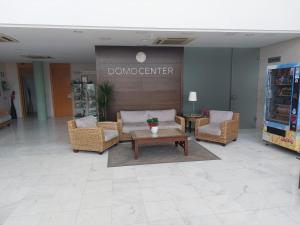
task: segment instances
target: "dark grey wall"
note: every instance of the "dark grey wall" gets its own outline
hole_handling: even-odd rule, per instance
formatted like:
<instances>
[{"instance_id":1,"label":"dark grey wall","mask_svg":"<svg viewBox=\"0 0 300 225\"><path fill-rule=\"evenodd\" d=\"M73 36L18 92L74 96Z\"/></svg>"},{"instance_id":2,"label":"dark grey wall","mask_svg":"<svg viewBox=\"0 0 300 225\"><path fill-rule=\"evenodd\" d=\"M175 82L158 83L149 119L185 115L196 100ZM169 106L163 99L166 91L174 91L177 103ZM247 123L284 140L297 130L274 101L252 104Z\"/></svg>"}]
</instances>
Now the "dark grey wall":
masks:
<instances>
[{"instance_id":1,"label":"dark grey wall","mask_svg":"<svg viewBox=\"0 0 300 225\"><path fill-rule=\"evenodd\" d=\"M231 105L232 110L240 112L240 128L256 128L256 119L257 97L258 78L259 70L259 49L240 48L238 49L233 49L232 66L232 95L236 97L232 100Z\"/></svg>"},{"instance_id":2,"label":"dark grey wall","mask_svg":"<svg viewBox=\"0 0 300 225\"><path fill-rule=\"evenodd\" d=\"M241 113L241 119L240 128L255 128L255 116L257 101L257 94L259 55L259 49L251 48L238 48L234 49L228 48L184 48L184 54L183 99L183 112L188 113L192 112L192 103L188 102L188 95L190 91L196 91L198 95L198 100L195 105L195 111L199 112L200 108L205 107L210 109L227 110L232 110ZM230 102L230 95L235 95L235 100Z\"/></svg>"},{"instance_id":3,"label":"dark grey wall","mask_svg":"<svg viewBox=\"0 0 300 225\"><path fill-rule=\"evenodd\" d=\"M192 111L192 103L188 102L188 95L190 91L197 91L198 96L198 100L195 104L195 111L199 111L200 107L207 107L211 109L229 110L230 87L231 65L231 48L184 48L184 69L183 84L184 88L183 101L183 109L184 113L188 113Z\"/></svg>"}]
</instances>

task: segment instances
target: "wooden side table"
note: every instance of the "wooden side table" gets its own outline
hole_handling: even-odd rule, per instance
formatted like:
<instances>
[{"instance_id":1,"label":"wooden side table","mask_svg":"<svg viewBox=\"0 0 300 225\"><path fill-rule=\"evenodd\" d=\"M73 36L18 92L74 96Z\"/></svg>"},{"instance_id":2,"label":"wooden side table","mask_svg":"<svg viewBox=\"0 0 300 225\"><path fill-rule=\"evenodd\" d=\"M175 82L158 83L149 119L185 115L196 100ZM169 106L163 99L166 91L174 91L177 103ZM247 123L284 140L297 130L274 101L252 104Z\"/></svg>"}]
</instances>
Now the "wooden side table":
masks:
<instances>
[{"instance_id":1,"label":"wooden side table","mask_svg":"<svg viewBox=\"0 0 300 225\"><path fill-rule=\"evenodd\" d=\"M185 124L188 124L188 129L190 134L192 130L192 123L196 124L195 123L196 119L206 117L202 114L184 114L183 116L185 119Z\"/></svg>"}]
</instances>

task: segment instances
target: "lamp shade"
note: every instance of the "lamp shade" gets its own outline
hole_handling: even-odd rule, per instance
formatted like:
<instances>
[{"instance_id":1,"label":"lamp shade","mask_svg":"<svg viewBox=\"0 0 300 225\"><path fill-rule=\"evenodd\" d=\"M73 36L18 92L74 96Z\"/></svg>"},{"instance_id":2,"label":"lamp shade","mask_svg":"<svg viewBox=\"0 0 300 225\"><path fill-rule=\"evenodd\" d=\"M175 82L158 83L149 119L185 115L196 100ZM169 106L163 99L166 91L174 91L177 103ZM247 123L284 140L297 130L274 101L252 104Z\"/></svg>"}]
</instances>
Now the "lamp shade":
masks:
<instances>
[{"instance_id":1,"label":"lamp shade","mask_svg":"<svg viewBox=\"0 0 300 225\"><path fill-rule=\"evenodd\" d=\"M188 102L189 101L193 102L197 101L197 92L194 92L193 91L189 92Z\"/></svg>"}]
</instances>

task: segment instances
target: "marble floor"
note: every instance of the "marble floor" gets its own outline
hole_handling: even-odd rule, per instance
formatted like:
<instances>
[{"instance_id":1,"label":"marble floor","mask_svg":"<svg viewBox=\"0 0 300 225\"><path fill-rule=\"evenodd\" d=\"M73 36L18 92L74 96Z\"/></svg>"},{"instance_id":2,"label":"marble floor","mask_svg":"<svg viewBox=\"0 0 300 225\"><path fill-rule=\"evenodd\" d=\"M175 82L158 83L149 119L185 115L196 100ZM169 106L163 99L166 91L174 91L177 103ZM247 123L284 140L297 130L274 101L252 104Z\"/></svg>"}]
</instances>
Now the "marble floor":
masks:
<instances>
[{"instance_id":1,"label":"marble floor","mask_svg":"<svg viewBox=\"0 0 300 225\"><path fill-rule=\"evenodd\" d=\"M56 120L52 119L45 122L40 122L36 120L20 120L11 126L0 130L0 224L9 225L243 225L293 225L300 224L300 191L297 187L300 165L300 161L296 159L297 153L291 152L272 145L266 146L261 140L259 132L252 130L241 130L239 140L224 147L216 144L200 143L223 160L135 166L112 168L107 168L107 152L102 155L91 153L73 153L69 147L65 119Z\"/></svg>"}]
</instances>

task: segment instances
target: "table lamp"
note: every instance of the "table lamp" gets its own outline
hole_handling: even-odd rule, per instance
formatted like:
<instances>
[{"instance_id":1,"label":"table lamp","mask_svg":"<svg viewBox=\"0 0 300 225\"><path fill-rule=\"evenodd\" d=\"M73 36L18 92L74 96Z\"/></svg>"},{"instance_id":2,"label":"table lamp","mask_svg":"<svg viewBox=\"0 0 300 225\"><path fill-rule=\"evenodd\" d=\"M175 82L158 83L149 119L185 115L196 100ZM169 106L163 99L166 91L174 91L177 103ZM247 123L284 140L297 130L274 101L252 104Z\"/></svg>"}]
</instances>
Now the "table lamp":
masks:
<instances>
[{"instance_id":1,"label":"table lamp","mask_svg":"<svg viewBox=\"0 0 300 225\"><path fill-rule=\"evenodd\" d=\"M193 113L194 115L194 111L195 105L194 107L196 100L197 102L197 92L192 91L190 92L189 93L188 101L192 102L193 104Z\"/></svg>"}]
</instances>

